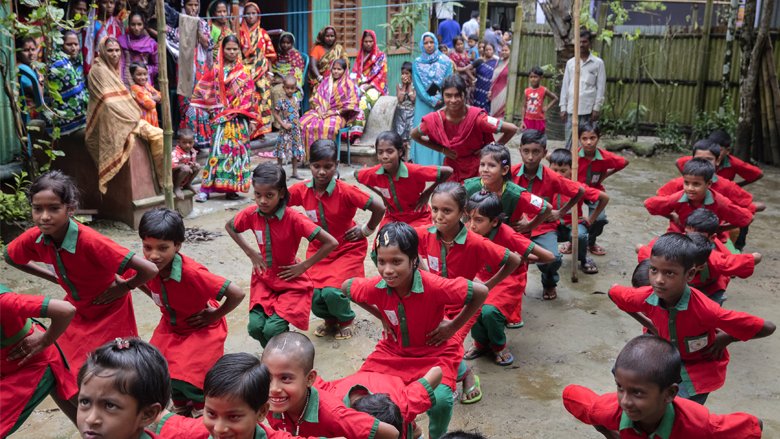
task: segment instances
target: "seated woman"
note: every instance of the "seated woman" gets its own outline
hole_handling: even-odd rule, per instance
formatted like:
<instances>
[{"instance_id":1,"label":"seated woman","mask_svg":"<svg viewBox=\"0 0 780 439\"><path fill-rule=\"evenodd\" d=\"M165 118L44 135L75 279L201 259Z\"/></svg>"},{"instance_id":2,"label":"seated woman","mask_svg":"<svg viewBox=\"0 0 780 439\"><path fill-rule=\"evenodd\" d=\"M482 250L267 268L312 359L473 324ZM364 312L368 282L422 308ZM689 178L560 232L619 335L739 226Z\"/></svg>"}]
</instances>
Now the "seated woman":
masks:
<instances>
[{"instance_id":1,"label":"seated woman","mask_svg":"<svg viewBox=\"0 0 780 439\"><path fill-rule=\"evenodd\" d=\"M342 45L338 44L336 31L333 26L325 26L318 34L315 41L315 44L310 53L309 76L309 80L312 93L316 90L320 84L330 73L331 66L336 59L343 59L346 65L345 70L349 67L349 63L346 52Z\"/></svg>"},{"instance_id":2,"label":"seated woman","mask_svg":"<svg viewBox=\"0 0 780 439\"><path fill-rule=\"evenodd\" d=\"M59 99L47 93L44 97L48 107L52 110L52 114L48 117L48 129L59 127L61 135L68 135L86 126L86 111L89 98L86 85L82 73L72 61L71 55L78 52L78 41L77 34L71 30L65 30L63 34L63 43L52 57L48 74L48 81L55 86L59 94Z\"/></svg>"},{"instance_id":3,"label":"seated woman","mask_svg":"<svg viewBox=\"0 0 780 439\"><path fill-rule=\"evenodd\" d=\"M360 110L351 127L349 135L353 142L362 136L371 109L381 96L387 95L387 64L385 54L378 49L375 31L365 30L362 36L362 44L358 53L350 75L356 82L361 92L359 104Z\"/></svg>"},{"instance_id":4,"label":"seated woman","mask_svg":"<svg viewBox=\"0 0 780 439\"><path fill-rule=\"evenodd\" d=\"M136 138L145 141L151 150L151 160L154 164L158 179L158 184L161 183L163 172L163 130L153 126L141 118L140 110L124 83L119 69L122 52L117 39L113 37L107 37L98 44L98 52L88 76L89 101L87 109L87 127L85 137L86 147L98 167L98 186L101 193L106 193L108 182L118 173L129 157Z\"/></svg>"},{"instance_id":5,"label":"seated woman","mask_svg":"<svg viewBox=\"0 0 780 439\"><path fill-rule=\"evenodd\" d=\"M359 109L358 86L345 74L348 64L342 59L336 59L330 68L331 73L318 87L312 98L312 108L301 117L300 123L305 149L305 159L308 163L309 147L314 141L321 139L334 139L340 130L346 126L355 116Z\"/></svg>"},{"instance_id":6,"label":"seated woman","mask_svg":"<svg viewBox=\"0 0 780 439\"><path fill-rule=\"evenodd\" d=\"M303 98L303 85L305 62L300 52L294 48L295 42L295 38L293 34L288 32L283 32L279 39L279 48L276 59L271 65L271 71L273 75L271 79L272 87L272 97L275 105L276 100L284 95L283 88L283 84L286 77L290 75L295 78L298 89L296 96L300 103Z\"/></svg>"}]
</instances>

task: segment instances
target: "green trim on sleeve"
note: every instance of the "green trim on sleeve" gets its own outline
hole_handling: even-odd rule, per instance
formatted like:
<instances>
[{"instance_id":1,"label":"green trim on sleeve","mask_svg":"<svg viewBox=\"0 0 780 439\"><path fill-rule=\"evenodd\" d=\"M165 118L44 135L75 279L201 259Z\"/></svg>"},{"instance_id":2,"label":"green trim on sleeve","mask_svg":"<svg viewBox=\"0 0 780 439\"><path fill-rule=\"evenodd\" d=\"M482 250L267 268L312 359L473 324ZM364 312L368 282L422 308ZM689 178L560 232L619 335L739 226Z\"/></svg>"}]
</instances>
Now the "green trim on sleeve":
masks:
<instances>
[{"instance_id":1,"label":"green trim on sleeve","mask_svg":"<svg viewBox=\"0 0 780 439\"><path fill-rule=\"evenodd\" d=\"M130 251L125 257L122 261L117 271L117 274L123 274L126 270L129 262L135 254L135 252Z\"/></svg>"},{"instance_id":2,"label":"green trim on sleeve","mask_svg":"<svg viewBox=\"0 0 780 439\"><path fill-rule=\"evenodd\" d=\"M346 295L348 299L352 300L351 295L351 289L354 279L355 278L351 278L347 280L346 290L344 292Z\"/></svg>"},{"instance_id":3,"label":"green trim on sleeve","mask_svg":"<svg viewBox=\"0 0 780 439\"><path fill-rule=\"evenodd\" d=\"M319 233L322 229L322 227L318 226L307 238L307 240L311 242Z\"/></svg>"},{"instance_id":4,"label":"green trim on sleeve","mask_svg":"<svg viewBox=\"0 0 780 439\"><path fill-rule=\"evenodd\" d=\"M438 166L437 168L436 181L437 183L441 181L441 166Z\"/></svg>"},{"instance_id":5,"label":"green trim on sleeve","mask_svg":"<svg viewBox=\"0 0 780 439\"><path fill-rule=\"evenodd\" d=\"M3 252L3 257L5 261L5 262L14 267L21 267L21 265L14 262L10 256L8 252L7 245Z\"/></svg>"},{"instance_id":6,"label":"green trim on sleeve","mask_svg":"<svg viewBox=\"0 0 780 439\"><path fill-rule=\"evenodd\" d=\"M48 318L48 310L50 299L49 297L45 297L42 304L40 317Z\"/></svg>"},{"instance_id":7,"label":"green trim on sleeve","mask_svg":"<svg viewBox=\"0 0 780 439\"><path fill-rule=\"evenodd\" d=\"M24 326L15 334L9 337L0 337L0 348L5 348L13 345L25 338L30 330L32 326L32 320L27 318Z\"/></svg>"},{"instance_id":8,"label":"green trim on sleeve","mask_svg":"<svg viewBox=\"0 0 780 439\"><path fill-rule=\"evenodd\" d=\"M508 260L510 256L510 250L505 248L505 252L503 257L500 263L499 262L499 266L501 266L505 265Z\"/></svg>"},{"instance_id":9,"label":"green trim on sleeve","mask_svg":"<svg viewBox=\"0 0 780 439\"><path fill-rule=\"evenodd\" d=\"M171 412L163 416L159 422L156 427L155 432L156 435L160 435L163 427L169 418L170 418L175 415L173 414L175 413Z\"/></svg>"},{"instance_id":10,"label":"green trim on sleeve","mask_svg":"<svg viewBox=\"0 0 780 439\"><path fill-rule=\"evenodd\" d=\"M373 202L373 197L371 196L369 196L368 200L362 208L362 210L369 210L369 208Z\"/></svg>"},{"instance_id":11,"label":"green trim on sleeve","mask_svg":"<svg viewBox=\"0 0 780 439\"><path fill-rule=\"evenodd\" d=\"M503 119L499 119L498 122L499 122L497 128L495 132L495 134L497 134L501 133L501 130L503 126Z\"/></svg>"},{"instance_id":12,"label":"green trim on sleeve","mask_svg":"<svg viewBox=\"0 0 780 439\"><path fill-rule=\"evenodd\" d=\"M531 242L522 256L525 259L529 258L528 257L532 252L536 245L534 242Z\"/></svg>"},{"instance_id":13,"label":"green trim on sleeve","mask_svg":"<svg viewBox=\"0 0 780 439\"><path fill-rule=\"evenodd\" d=\"M374 439L379 427L380 423L379 419L374 418L376 419L375 420L369 435L368 438L369 439Z\"/></svg>"},{"instance_id":14,"label":"green trim on sleeve","mask_svg":"<svg viewBox=\"0 0 780 439\"><path fill-rule=\"evenodd\" d=\"M468 305L472 300L473 296L473 282L470 280L468 280L467 283L468 286L466 299L465 300L464 305Z\"/></svg>"},{"instance_id":15,"label":"green trim on sleeve","mask_svg":"<svg viewBox=\"0 0 780 439\"><path fill-rule=\"evenodd\" d=\"M233 217L230 221L230 226L231 230L235 233L241 233L237 231L235 227L235 217Z\"/></svg>"},{"instance_id":16,"label":"green trim on sleeve","mask_svg":"<svg viewBox=\"0 0 780 439\"><path fill-rule=\"evenodd\" d=\"M424 378L420 378L418 381L425 389L428 395L432 405L436 405L436 399L434 391L429 382Z\"/></svg>"},{"instance_id":17,"label":"green trim on sleeve","mask_svg":"<svg viewBox=\"0 0 780 439\"><path fill-rule=\"evenodd\" d=\"M224 296L225 293L229 286L230 286L231 282L230 280L225 280L225 281L220 289L217 294L216 299L216 300L221 301Z\"/></svg>"}]
</instances>

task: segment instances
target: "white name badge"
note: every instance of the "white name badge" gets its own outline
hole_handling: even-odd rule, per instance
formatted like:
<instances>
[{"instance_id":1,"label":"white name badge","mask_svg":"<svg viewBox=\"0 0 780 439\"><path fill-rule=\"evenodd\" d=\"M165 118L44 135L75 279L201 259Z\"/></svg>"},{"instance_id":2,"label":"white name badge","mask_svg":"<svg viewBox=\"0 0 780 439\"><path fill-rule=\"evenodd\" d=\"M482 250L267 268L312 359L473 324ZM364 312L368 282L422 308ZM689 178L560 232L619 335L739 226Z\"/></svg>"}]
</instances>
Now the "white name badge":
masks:
<instances>
[{"instance_id":1,"label":"white name badge","mask_svg":"<svg viewBox=\"0 0 780 439\"><path fill-rule=\"evenodd\" d=\"M688 338L685 339L687 349L689 353L693 353L703 349L707 346L708 338L706 334L701 336Z\"/></svg>"},{"instance_id":2,"label":"white name badge","mask_svg":"<svg viewBox=\"0 0 780 439\"><path fill-rule=\"evenodd\" d=\"M381 193L383 197L388 198L388 199L391 198L391 195L388 189L386 188L374 187L377 191Z\"/></svg>"},{"instance_id":3,"label":"white name badge","mask_svg":"<svg viewBox=\"0 0 780 439\"><path fill-rule=\"evenodd\" d=\"M306 214L309 219L314 222L318 222L318 214L316 210L306 210Z\"/></svg>"},{"instance_id":4,"label":"white name badge","mask_svg":"<svg viewBox=\"0 0 780 439\"><path fill-rule=\"evenodd\" d=\"M530 199L530 203L537 208L541 209L544 205L544 201L542 198L532 194Z\"/></svg>"},{"instance_id":5,"label":"white name badge","mask_svg":"<svg viewBox=\"0 0 780 439\"><path fill-rule=\"evenodd\" d=\"M600 173L596 173L591 175L591 179L590 183L593 184L597 184L600 180L601 175Z\"/></svg>"},{"instance_id":6,"label":"white name badge","mask_svg":"<svg viewBox=\"0 0 780 439\"><path fill-rule=\"evenodd\" d=\"M428 261L429 269L433 271L439 271L439 258L432 256L429 255L427 259Z\"/></svg>"},{"instance_id":7,"label":"white name badge","mask_svg":"<svg viewBox=\"0 0 780 439\"><path fill-rule=\"evenodd\" d=\"M255 230L254 232L258 243L260 246L264 246L263 231L260 230Z\"/></svg>"},{"instance_id":8,"label":"white name badge","mask_svg":"<svg viewBox=\"0 0 780 439\"><path fill-rule=\"evenodd\" d=\"M162 307L164 306L162 302L159 294L152 292L151 296L154 302L158 307Z\"/></svg>"},{"instance_id":9,"label":"white name badge","mask_svg":"<svg viewBox=\"0 0 780 439\"><path fill-rule=\"evenodd\" d=\"M399 322L398 318L395 311L393 310L384 310L389 322L394 326L398 326Z\"/></svg>"}]
</instances>

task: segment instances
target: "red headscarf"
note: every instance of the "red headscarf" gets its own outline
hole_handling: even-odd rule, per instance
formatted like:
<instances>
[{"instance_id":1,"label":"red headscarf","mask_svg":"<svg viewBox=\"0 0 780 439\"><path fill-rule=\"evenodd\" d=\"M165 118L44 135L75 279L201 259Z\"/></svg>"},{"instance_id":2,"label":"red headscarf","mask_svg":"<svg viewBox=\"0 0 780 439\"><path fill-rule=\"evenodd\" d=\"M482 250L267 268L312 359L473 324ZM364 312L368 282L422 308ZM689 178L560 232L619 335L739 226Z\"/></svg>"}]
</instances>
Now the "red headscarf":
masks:
<instances>
[{"instance_id":1,"label":"red headscarf","mask_svg":"<svg viewBox=\"0 0 780 439\"><path fill-rule=\"evenodd\" d=\"M385 54L379 50L375 32L371 30L365 30L362 35L361 42L352 72L356 74L358 83L368 83L383 95L387 94L387 66ZM363 41L366 36L372 36L374 43L371 52L365 53L363 46Z\"/></svg>"}]
</instances>

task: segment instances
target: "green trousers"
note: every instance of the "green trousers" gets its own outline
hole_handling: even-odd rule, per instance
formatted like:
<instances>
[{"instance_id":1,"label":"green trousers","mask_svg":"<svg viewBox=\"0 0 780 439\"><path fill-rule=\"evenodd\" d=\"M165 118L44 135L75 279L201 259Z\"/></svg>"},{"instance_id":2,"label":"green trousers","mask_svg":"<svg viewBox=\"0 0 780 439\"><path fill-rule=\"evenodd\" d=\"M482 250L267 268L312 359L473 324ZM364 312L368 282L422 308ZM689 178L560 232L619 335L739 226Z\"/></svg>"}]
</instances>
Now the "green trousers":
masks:
<instances>
[{"instance_id":1,"label":"green trousers","mask_svg":"<svg viewBox=\"0 0 780 439\"><path fill-rule=\"evenodd\" d=\"M182 401L190 401L202 403L205 402L205 398L203 390L185 381L175 379L171 379L171 399L175 402Z\"/></svg>"},{"instance_id":2,"label":"green trousers","mask_svg":"<svg viewBox=\"0 0 780 439\"><path fill-rule=\"evenodd\" d=\"M494 305L483 305L481 312L471 330L472 337L479 348L485 348L489 347L495 352L499 352L504 349L506 342L505 326L507 319Z\"/></svg>"},{"instance_id":3,"label":"green trousers","mask_svg":"<svg viewBox=\"0 0 780 439\"><path fill-rule=\"evenodd\" d=\"M266 346L268 342L272 337L281 333L289 331L289 323L276 314L270 316L266 315L261 306L255 306L250 312L249 316L248 331L249 335L260 342L262 347Z\"/></svg>"},{"instance_id":4,"label":"green trousers","mask_svg":"<svg viewBox=\"0 0 780 439\"><path fill-rule=\"evenodd\" d=\"M327 287L323 288L315 288L312 303L312 312L318 317L322 318L328 323L338 323L342 326L346 326L352 322L356 316L351 307L350 299L342 292L340 288Z\"/></svg>"},{"instance_id":5,"label":"green trousers","mask_svg":"<svg viewBox=\"0 0 780 439\"><path fill-rule=\"evenodd\" d=\"M437 439L447 433L448 427L452 417L454 403L453 390L444 384L439 384L434 390L435 402L431 408L427 412L429 419L429 437L432 439Z\"/></svg>"}]
</instances>

